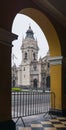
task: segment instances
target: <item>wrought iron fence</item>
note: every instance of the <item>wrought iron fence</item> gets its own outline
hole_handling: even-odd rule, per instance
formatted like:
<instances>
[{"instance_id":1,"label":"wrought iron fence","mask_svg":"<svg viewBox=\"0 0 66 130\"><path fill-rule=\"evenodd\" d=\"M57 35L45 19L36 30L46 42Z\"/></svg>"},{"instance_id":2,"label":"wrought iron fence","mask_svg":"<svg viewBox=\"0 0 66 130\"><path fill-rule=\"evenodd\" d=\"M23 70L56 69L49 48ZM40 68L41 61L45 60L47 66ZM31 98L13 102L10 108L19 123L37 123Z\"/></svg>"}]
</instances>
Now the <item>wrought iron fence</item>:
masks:
<instances>
[{"instance_id":1,"label":"wrought iron fence","mask_svg":"<svg viewBox=\"0 0 66 130\"><path fill-rule=\"evenodd\" d=\"M45 113L48 112L51 107L52 104L53 108L55 108L55 97L54 93L50 92L44 92L46 93L40 92L12 92L12 118L16 118L28 116L39 114Z\"/></svg>"}]
</instances>

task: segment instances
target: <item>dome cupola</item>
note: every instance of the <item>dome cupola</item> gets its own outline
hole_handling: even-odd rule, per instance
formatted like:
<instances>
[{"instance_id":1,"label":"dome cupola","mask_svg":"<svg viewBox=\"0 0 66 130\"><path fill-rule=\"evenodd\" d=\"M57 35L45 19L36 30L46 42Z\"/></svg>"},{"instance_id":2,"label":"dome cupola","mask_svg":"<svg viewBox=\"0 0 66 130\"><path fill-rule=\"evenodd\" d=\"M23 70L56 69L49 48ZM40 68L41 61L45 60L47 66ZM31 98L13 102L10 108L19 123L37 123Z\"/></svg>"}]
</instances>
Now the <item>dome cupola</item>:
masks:
<instances>
[{"instance_id":1,"label":"dome cupola","mask_svg":"<svg viewBox=\"0 0 66 130\"><path fill-rule=\"evenodd\" d=\"M34 39L34 34L31 28L31 26L29 26L29 28L26 33L26 38L30 38Z\"/></svg>"}]
</instances>

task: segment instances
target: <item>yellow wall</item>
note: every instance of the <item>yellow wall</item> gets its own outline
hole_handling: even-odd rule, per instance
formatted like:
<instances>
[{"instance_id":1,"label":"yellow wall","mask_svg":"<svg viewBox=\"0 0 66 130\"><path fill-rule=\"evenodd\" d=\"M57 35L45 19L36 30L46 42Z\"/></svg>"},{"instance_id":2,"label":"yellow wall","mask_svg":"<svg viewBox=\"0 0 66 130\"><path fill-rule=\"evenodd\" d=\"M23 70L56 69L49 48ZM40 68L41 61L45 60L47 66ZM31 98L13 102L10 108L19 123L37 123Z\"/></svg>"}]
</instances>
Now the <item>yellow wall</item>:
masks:
<instances>
[{"instance_id":1,"label":"yellow wall","mask_svg":"<svg viewBox=\"0 0 66 130\"><path fill-rule=\"evenodd\" d=\"M41 28L45 35L49 45L50 52L50 56L61 56L61 49L59 39L55 29L50 21L47 17L48 16L46 16L41 12L40 11L33 8L27 8L20 11L21 14L24 14L28 16L34 20ZM55 94L56 98L55 105L56 109L62 109L61 94L62 87L61 84L61 65L53 66L55 65L51 66L51 76L50 74L51 78L51 84L50 82L51 86L51 92L52 90Z\"/></svg>"},{"instance_id":2,"label":"yellow wall","mask_svg":"<svg viewBox=\"0 0 66 130\"><path fill-rule=\"evenodd\" d=\"M61 98L62 100L61 93L62 90L61 85L61 81L62 83L61 76L61 65L51 65L50 70L50 78L51 82L50 83L51 87L51 91L55 93L55 107L56 109L60 109L61 111L62 106L62 102Z\"/></svg>"}]
</instances>

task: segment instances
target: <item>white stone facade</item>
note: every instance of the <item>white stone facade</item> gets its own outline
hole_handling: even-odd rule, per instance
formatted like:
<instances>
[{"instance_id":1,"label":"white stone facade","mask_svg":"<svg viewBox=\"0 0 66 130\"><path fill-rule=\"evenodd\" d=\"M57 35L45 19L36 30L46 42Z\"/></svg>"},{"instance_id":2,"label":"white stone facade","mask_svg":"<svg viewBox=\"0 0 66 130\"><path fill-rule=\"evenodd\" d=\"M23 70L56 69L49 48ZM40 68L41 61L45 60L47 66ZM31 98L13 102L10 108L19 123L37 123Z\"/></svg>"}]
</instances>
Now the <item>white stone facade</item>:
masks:
<instances>
[{"instance_id":1,"label":"white stone facade","mask_svg":"<svg viewBox=\"0 0 66 130\"><path fill-rule=\"evenodd\" d=\"M47 70L48 64L47 59L47 55L46 57L41 59L41 57L38 61L38 53L39 49L38 45L37 40L35 40L33 31L32 30L30 26L29 27L29 28L26 33L26 37L23 39L21 48L22 54L22 60L21 65L17 68L15 69L17 70L16 73L17 71L16 76L17 77L16 80L17 78L16 82L17 86L27 87L36 89L45 87L46 85L46 77L48 76L46 72Z\"/></svg>"}]
</instances>

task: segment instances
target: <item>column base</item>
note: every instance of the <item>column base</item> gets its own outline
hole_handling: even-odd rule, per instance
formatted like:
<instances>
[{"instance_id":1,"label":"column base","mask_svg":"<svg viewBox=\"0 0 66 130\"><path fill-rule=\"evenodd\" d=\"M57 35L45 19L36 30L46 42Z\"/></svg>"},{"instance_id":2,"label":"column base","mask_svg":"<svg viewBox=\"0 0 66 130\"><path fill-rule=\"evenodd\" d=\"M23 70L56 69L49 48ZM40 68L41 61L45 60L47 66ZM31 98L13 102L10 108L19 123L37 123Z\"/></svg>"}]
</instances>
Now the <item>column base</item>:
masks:
<instances>
[{"instance_id":1,"label":"column base","mask_svg":"<svg viewBox=\"0 0 66 130\"><path fill-rule=\"evenodd\" d=\"M62 110L63 116L65 116L66 118L66 109L64 109Z\"/></svg>"},{"instance_id":2,"label":"column base","mask_svg":"<svg viewBox=\"0 0 66 130\"><path fill-rule=\"evenodd\" d=\"M60 116L63 116L63 111L61 110L51 108L49 111L49 114Z\"/></svg>"},{"instance_id":3,"label":"column base","mask_svg":"<svg viewBox=\"0 0 66 130\"><path fill-rule=\"evenodd\" d=\"M16 126L14 121L10 120L8 121L6 121L0 122L0 130L16 130Z\"/></svg>"}]
</instances>

